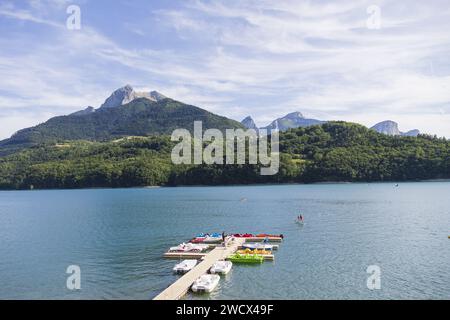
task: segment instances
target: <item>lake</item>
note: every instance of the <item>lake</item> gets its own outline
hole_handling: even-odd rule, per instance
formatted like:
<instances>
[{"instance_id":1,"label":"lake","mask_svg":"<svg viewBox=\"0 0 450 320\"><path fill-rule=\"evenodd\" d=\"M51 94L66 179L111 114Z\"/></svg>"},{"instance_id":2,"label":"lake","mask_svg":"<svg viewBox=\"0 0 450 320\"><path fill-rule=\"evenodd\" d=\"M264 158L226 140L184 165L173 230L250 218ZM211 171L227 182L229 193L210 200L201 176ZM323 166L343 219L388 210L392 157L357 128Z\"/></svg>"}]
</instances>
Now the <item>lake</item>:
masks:
<instances>
[{"instance_id":1,"label":"lake","mask_svg":"<svg viewBox=\"0 0 450 320\"><path fill-rule=\"evenodd\" d=\"M256 266L235 265L229 275L222 279L217 290L209 295L187 295L184 299L450 299L450 182L423 182L419 183L400 183L397 188L393 183L286 185L115 189L16 191L0 192L0 299L151 299L177 279L171 270L176 261L162 258L162 254L169 248L189 239L200 232L255 233L283 234L286 238L275 253L275 261ZM78 265L81 270L81 290L66 289L66 270L69 265ZM367 286L367 268L374 265L381 269L381 290L369 290ZM302 227L293 221L300 212L307 223Z\"/></svg>"}]
</instances>

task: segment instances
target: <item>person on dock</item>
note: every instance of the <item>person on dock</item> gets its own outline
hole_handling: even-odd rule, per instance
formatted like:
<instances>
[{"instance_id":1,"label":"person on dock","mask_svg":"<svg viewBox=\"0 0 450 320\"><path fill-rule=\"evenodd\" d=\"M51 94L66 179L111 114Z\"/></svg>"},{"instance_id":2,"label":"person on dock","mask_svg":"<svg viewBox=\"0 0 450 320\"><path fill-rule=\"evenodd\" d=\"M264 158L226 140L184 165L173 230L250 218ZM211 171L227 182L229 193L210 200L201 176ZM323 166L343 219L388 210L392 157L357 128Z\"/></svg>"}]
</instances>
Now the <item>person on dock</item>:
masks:
<instances>
[{"instance_id":1,"label":"person on dock","mask_svg":"<svg viewBox=\"0 0 450 320\"><path fill-rule=\"evenodd\" d=\"M226 235L224 231L222 233L222 238L223 246L226 247Z\"/></svg>"}]
</instances>

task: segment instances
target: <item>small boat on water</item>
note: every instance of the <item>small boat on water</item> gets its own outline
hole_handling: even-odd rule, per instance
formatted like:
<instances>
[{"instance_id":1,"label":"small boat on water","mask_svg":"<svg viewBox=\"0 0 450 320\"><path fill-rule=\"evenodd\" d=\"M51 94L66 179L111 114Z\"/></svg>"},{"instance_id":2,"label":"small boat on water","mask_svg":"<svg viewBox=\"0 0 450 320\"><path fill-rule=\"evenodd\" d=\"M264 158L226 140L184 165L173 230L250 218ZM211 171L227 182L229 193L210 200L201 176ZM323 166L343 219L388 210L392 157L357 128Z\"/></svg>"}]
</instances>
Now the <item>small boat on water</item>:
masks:
<instances>
[{"instance_id":1,"label":"small boat on water","mask_svg":"<svg viewBox=\"0 0 450 320\"><path fill-rule=\"evenodd\" d=\"M261 243L245 243L242 245L244 249L245 248L253 250L273 250L274 246L269 244Z\"/></svg>"},{"instance_id":2,"label":"small boat on water","mask_svg":"<svg viewBox=\"0 0 450 320\"><path fill-rule=\"evenodd\" d=\"M197 264L197 260L185 260L180 263L176 264L173 269L174 272L177 273L186 273L194 268Z\"/></svg>"},{"instance_id":3,"label":"small boat on water","mask_svg":"<svg viewBox=\"0 0 450 320\"><path fill-rule=\"evenodd\" d=\"M198 238L204 238L210 235L207 233L200 233L195 236Z\"/></svg>"},{"instance_id":4,"label":"small boat on water","mask_svg":"<svg viewBox=\"0 0 450 320\"><path fill-rule=\"evenodd\" d=\"M232 262L230 261L216 261L210 269L210 273L213 274L228 274L232 267Z\"/></svg>"},{"instance_id":5,"label":"small boat on water","mask_svg":"<svg viewBox=\"0 0 450 320\"><path fill-rule=\"evenodd\" d=\"M222 234L218 233L211 233L213 234L205 233L201 233L196 236L196 237L189 241L192 243L217 243L222 242Z\"/></svg>"},{"instance_id":6,"label":"small boat on water","mask_svg":"<svg viewBox=\"0 0 450 320\"><path fill-rule=\"evenodd\" d=\"M197 253L205 251L210 246L206 245L189 243L183 243L175 247L171 247L169 250L169 252L197 252Z\"/></svg>"},{"instance_id":7,"label":"small boat on water","mask_svg":"<svg viewBox=\"0 0 450 320\"><path fill-rule=\"evenodd\" d=\"M256 254L267 255L272 254L272 252L267 250L257 250L259 249L252 250L247 248L247 249L242 250L238 250L237 253L242 254Z\"/></svg>"},{"instance_id":8,"label":"small boat on water","mask_svg":"<svg viewBox=\"0 0 450 320\"><path fill-rule=\"evenodd\" d=\"M238 238L250 238L255 236L252 234L246 233L244 234L233 234L233 237Z\"/></svg>"},{"instance_id":9,"label":"small boat on water","mask_svg":"<svg viewBox=\"0 0 450 320\"><path fill-rule=\"evenodd\" d=\"M264 259L265 258L261 255L255 254L242 254L236 253L227 258L229 259L228 260L234 263L262 263Z\"/></svg>"},{"instance_id":10,"label":"small boat on water","mask_svg":"<svg viewBox=\"0 0 450 320\"><path fill-rule=\"evenodd\" d=\"M220 276L215 274L206 274L204 275L203 275L199 278L192 284L191 288L193 292L206 292L208 293L213 291L217 286L220 280Z\"/></svg>"},{"instance_id":11,"label":"small boat on water","mask_svg":"<svg viewBox=\"0 0 450 320\"><path fill-rule=\"evenodd\" d=\"M304 225L304 220L303 215L300 214L300 215L296 217L295 222L300 225Z\"/></svg>"},{"instance_id":12,"label":"small boat on water","mask_svg":"<svg viewBox=\"0 0 450 320\"><path fill-rule=\"evenodd\" d=\"M206 237L203 241L203 243L217 243L222 242L222 236L220 235L221 236L216 237L218 236L210 236Z\"/></svg>"}]
</instances>

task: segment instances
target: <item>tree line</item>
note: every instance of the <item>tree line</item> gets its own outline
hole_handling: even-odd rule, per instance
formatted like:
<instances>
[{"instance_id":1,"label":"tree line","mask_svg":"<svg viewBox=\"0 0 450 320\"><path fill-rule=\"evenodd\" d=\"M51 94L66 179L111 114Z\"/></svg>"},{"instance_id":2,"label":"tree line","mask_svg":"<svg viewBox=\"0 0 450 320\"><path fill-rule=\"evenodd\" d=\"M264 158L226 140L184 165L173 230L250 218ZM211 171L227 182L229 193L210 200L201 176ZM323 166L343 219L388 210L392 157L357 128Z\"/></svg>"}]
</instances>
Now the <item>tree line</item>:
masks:
<instances>
[{"instance_id":1,"label":"tree line","mask_svg":"<svg viewBox=\"0 0 450 320\"><path fill-rule=\"evenodd\" d=\"M415 137L394 137L381 134L357 124L342 122L329 122L322 125L293 129L280 133L280 172L273 176L260 176L260 165L173 165L170 156L174 144L167 135L140 137L129 137L107 142L75 141L62 141L35 146L7 156L0 158L0 189L80 188L97 187L113 187L199 185L247 184L266 183L307 183L329 181L363 182L420 180L431 179L450 179L450 142L444 139L426 135Z\"/></svg>"}]
</instances>

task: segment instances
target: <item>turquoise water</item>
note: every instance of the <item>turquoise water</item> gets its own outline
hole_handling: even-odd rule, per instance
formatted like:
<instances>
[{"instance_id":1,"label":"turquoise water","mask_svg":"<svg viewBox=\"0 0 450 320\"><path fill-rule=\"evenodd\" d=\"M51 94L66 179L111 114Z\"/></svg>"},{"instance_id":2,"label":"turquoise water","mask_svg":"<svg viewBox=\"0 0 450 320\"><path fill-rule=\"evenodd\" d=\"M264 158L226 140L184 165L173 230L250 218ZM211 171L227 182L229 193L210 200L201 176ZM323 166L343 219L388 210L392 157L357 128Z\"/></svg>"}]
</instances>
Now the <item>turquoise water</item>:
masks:
<instances>
[{"instance_id":1,"label":"turquoise water","mask_svg":"<svg viewBox=\"0 0 450 320\"><path fill-rule=\"evenodd\" d=\"M230 274L222 280L217 291L210 295L196 296L188 295L185 299L385 299L450 298L450 201L450 182L429 182L425 183L403 183L396 187L392 184L330 184L267 186L73 190L0 192L0 299L151 299L178 278L170 272L176 261L163 259L162 255L170 246L174 246L200 232L220 232L283 233L285 239L276 255L276 260L259 266L234 266ZM79 265L81 269L81 291L71 291L66 288L66 268L70 265ZM366 285L368 275L365 271L369 265L378 265L381 269L381 290L369 290ZM305 217L306 224L302 227L293 222L300 210Z\"/></svg>"}]
</instances>

